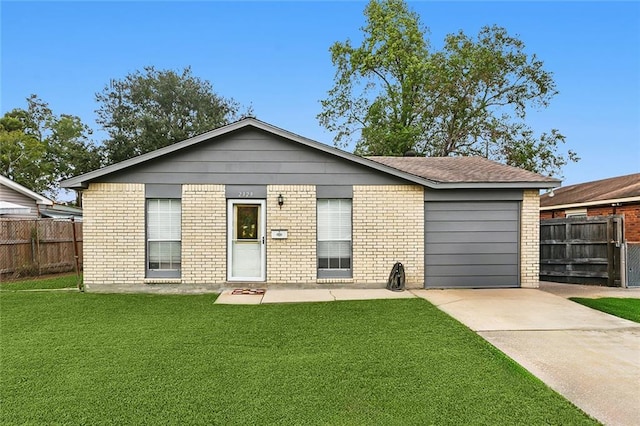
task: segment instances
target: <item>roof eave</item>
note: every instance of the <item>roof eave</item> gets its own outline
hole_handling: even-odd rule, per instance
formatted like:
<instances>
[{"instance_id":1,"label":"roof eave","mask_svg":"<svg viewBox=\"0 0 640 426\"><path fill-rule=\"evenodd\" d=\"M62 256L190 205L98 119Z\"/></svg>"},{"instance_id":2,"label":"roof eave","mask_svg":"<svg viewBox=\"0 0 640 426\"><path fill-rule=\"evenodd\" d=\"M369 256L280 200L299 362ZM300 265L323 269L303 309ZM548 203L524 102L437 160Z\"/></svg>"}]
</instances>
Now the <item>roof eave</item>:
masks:
<instances>
[{"instance_id":1,"label":"roof eave","mask_svg":"<svg viewBox=\"0 0 640 426\"><path fill-rule=\"evenodd\" d=\"M440 182L435 189L539 189L546 189L558 187L561 182L544 182L527 181L523 182Z\"/></svg>"},{"instance_id":2,"label":"roof eave","mask_svg":"<svg viewBox=\"0 0 640 426\"><path fill-rule=\"evenodd\" d=\"M613 199L598 200L585 202L573 203L569 203L546 206L541 206L539 210L544 211L563 209L567 209L585 207L598 206L603 205L622 204L629 203L640 202L640 195L635 197L629 197Z\"/></svg>"}]
</instances>

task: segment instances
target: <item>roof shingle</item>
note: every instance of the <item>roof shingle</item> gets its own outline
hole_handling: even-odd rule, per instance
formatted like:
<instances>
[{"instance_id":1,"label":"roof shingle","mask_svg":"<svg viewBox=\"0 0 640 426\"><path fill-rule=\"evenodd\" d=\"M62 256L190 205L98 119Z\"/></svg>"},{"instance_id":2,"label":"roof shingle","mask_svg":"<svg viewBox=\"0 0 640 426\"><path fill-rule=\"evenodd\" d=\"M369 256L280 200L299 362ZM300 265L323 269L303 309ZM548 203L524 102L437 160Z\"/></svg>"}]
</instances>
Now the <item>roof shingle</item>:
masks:
<instances>
[{"instance_id":1,"label":"roof shingle","mask_svg":"<svg viewBox=\"0 0 640 426\"><path fill-rule=\"evenodd\" d=\"M639 173L572 185L555 189L553 198L546 194L541 197L541 207L548 207L572 204L589 203L604 200L608 200L621 199L633 197L640 197L640 173Z\"/></svg>"},{"instance_id":2,"label":"roof shingle","mask_svg":"<svg viewBox=\"0 0 640 426\"><path fill-rule=\"evenodd\" d=\"M417 176L437 182L450 183L485 183L489 182L496 183L539 182L558 182L558 180L518 168L506 165L481 157L404 157L372 156L367 158L374 161Z\"/></svg>"}]
</instances>

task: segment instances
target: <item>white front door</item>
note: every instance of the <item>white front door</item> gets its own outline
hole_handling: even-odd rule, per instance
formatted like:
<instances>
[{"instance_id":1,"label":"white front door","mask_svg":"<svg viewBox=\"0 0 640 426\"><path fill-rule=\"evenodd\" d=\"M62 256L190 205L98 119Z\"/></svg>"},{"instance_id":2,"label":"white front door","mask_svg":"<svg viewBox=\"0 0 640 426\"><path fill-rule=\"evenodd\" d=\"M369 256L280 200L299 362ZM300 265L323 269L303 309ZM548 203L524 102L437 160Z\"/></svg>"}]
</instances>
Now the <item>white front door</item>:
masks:
<instances>
[{"instance_id":1,"label":"white front door","mask_svg":"<svg viewBox=\"0 0 640 426\"><path fill-rule=\"evenodd\" d=\"M228 227L228 254L227 277L229 281L264 281L266 276L265 224L266 220L265 200L230 199L228 203Z\"/></svg>"}]
</instances>

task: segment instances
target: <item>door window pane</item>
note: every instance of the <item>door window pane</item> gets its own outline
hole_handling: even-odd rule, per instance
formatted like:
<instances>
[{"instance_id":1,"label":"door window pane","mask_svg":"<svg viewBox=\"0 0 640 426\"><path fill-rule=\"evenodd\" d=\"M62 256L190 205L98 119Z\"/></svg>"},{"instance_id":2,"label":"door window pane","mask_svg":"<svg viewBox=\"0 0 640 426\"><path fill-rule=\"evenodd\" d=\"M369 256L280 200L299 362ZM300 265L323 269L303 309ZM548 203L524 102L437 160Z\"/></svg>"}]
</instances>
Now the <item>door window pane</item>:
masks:
<instances>
[{"instance_id":1,"label":"door window pane","mask_svg":"<svg viewBox=\"0 0 640 426\"><path fill-rule=\"evenodd\" d=\"M258 239L259 221L259 205L235 205L236 213L236 240L254 240Z\"/></svg>"}]
</instances>

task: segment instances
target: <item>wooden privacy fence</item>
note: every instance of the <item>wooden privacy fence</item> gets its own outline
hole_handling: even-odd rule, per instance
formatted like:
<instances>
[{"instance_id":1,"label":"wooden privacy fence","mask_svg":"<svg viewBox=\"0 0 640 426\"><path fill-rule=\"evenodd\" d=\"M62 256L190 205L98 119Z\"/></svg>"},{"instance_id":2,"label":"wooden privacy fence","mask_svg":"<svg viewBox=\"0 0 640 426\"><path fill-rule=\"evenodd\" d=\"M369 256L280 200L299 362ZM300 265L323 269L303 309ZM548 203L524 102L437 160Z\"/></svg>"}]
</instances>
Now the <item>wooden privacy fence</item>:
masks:
<instances>
[{"instance_id":1,"label":"wooden privacy fence","mask_svg":"<svg viewBox=\"0 0 640 426\"><path fill-rule=\"evenodd\" d=\"M0 219L0 279L6 279L71 271L78 267L78 271L82 269L82 223L69 220L47 219L34 219L30 220L14 219Z\"/></svg>"},{"instance_id":2,"label":"wooden privacy fence","mask_svg":"<svg viewBox=\"0 0 640 426\"><path fill-rule=\"evenodd\" d=\"M550 219L540 220L540 279L546 281L613 286L621 286L621 247L623 243L623 216L611 216Z\"/></svg>"}]
</instances>

